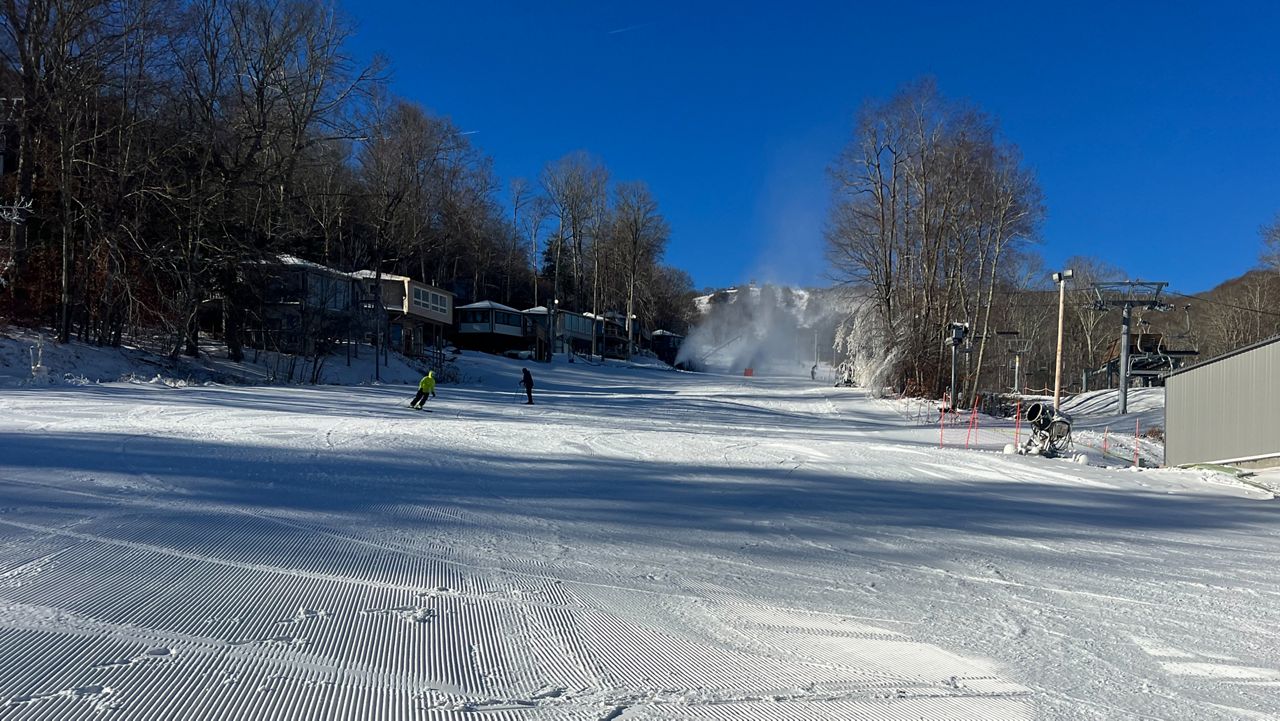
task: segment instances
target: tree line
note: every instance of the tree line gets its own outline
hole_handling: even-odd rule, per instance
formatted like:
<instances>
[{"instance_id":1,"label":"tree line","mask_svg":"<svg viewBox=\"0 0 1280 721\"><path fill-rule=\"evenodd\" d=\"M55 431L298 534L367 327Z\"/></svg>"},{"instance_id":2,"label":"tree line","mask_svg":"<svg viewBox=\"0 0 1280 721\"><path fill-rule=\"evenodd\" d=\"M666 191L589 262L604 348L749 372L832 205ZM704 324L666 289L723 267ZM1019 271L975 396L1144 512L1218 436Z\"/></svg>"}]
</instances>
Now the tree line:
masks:
<instances>
[{"instance_id":1,"label":"tree line","mask_svg":"<svg viewBox=\"0 0 1280 721\"><path fill-rule=\"evenodd\" d=\"M1023 164L1018 148L1000 137L994 120L970 104L944 97L931 79L908 85L888 100L867 102L858 114L851 139L830 167L833 195L827 230L827 255L836 281L853 289L853 309L836 339L862 383L890 386L908 394L941 397L950 384L950 324L967 322L969 335L960 364L961 390L955 402L969 405L984 390L1013 388L1012 351L1027 345L1020 363L1026 387L1051 390L1055 363L1058 292L1034 248L1045 214L1041 191L1033 173ZM1196 350L1202 360L1280 332L1280 217L1263 230L1262 268L1195 297L1165 292L1161 309L1136 309L1132 334L1158 338L1157 351ZM1092 284L1127 280L1125 271L1097 257L1076 256L1062 265L1075 271L1066 286L1063 384L1075 390L1104 387L1108 379L1097 371L1118 351L1120 312L1102 307Z\"/></svg>"},{"instance_id":2,"label":"tree line","mask_svg":"<svg viewBox=\"0 0 1280 721\"><path fill-rule=\"evenodd\" d=\"M1036 237L1044 212L1039 188L1031 172L1023 168L1016 147L1000 141L993 120L971 106L943 98L931 80L911 85L886 102L868 102L859 114L853 138L832 166L834 197L828 231L828 259L839 280L866 288L870 307L857 324L863 354L894 358L891 363L876 362L904 392L938 395L942 390L950 369L949 349L941 340L952 322L968 321L976 339L976 372L970 374L968 396L983 383L982 369L993 344L997 291L1028 262L1021 249Z\"/></svg>"},{"instance_id":3,"label":"tree line","mask_svg":"<svg viewBox=\"0 0 1280 721\"><path fill-rule=\"evenodd\" d=\"M198 354L201 310L217 304L230 354L238 359L262 289L252 269L284 253L348 271L363 268L415 277L456 292L461 300L491 299L517 306L560 300L562 309L623 312L648 325L681 326L691 314L692 283L687 275L661 263L670 230L644 182L612 182L604 165L582 153L549 163L536 182L498 179L491 160L450 120L389 91L387 61L358 62L347 49L355 27L336 5L300 0L5 0L0 6L0 91L4 146L0 204L15 207L0 260L4 316L21 322L53 324L62 343L73 337L117 346L125 337L154 340L173 353Z\"/></svg>"}]
</instances>

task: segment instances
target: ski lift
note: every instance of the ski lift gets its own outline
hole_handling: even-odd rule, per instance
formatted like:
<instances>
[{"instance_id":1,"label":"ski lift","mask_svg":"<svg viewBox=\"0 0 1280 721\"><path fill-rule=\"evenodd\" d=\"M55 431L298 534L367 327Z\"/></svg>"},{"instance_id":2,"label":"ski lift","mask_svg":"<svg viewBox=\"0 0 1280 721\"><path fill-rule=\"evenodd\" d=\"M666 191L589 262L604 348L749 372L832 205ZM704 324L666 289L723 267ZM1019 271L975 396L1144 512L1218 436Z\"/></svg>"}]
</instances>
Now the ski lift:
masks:
<instances>
[{"instance_id":1,"label":"ski lift","mask_svg":"<svg viewBox=\"0 0 1280 721\"><path fill-rule=\"evenodd\" d=\"M1177 339L1189 341L1190 349L1198 351L1198 340L1195 333L1193 332L1192 323L1190 312L1192 306L1188 303L1183 305L1185 323L1183 332L1176 336Z\"/></svg>"}]
</instances>

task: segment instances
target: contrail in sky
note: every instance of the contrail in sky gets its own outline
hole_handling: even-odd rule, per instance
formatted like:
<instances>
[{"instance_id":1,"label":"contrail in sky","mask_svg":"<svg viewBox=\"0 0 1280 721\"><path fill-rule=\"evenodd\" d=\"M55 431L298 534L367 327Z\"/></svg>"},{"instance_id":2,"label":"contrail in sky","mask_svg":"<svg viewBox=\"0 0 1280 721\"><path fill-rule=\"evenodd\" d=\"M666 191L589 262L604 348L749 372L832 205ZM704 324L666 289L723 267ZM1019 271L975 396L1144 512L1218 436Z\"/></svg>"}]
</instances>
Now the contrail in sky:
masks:
<instances>
[{"instance_id":1,"label":"contrail in sky","mask_svg":"<svg viewBox=\"0 0 1280 721\"><path fill-rule=\"evenodd\" d=\"M645 23L633 25L608 31L607 34L612 35L620 34L652 26L656 24L655 22L647 22Z\"/></svg>"}]
</instances>

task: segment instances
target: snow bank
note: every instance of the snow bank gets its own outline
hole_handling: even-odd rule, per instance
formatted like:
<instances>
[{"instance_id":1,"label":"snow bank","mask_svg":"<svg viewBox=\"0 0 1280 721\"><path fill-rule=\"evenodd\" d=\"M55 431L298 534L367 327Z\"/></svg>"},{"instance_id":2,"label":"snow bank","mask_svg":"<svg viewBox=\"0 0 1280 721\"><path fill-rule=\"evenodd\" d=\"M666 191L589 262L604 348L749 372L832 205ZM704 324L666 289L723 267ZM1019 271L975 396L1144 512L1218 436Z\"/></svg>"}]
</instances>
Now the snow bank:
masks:
<instances>
[{"instance_id":1,"label":"snow bank","mask_svg":"<svg viewBox=\"0 0 1280 721\"><path fill-rule=\"evenodd\" d=\"M39 385L80 385L121 382L181 387L214 384L241 385L269 385L290 384L289 364L294 364L291 376L295 385L312 374L309 360L281 354L246 349L244 362L232 362L221 345L205 346L199 358L180 357L173 359L140 349L100 347L74 340L64 346L49 341L50 334L21 329L11 329L0 333L0 388ZM657 358L641 355L632 361L576 359L572 364L565 355L557 356L553 364L542 364L468 351L449 356L451 372L443 374L443 383L475 384L514 374L518 380L521 367L529 367L537 375L559 366L582 369L597 368L606 374L638 369L660 372L673 370ZM428 369L424 362L392 352L375 372L372 349L362 345L351 359L343 352L324 357L319 375L321 385L416 385ZM33 380L32 362L40 354L47 375Z\"/></svg>"}]
</instances>

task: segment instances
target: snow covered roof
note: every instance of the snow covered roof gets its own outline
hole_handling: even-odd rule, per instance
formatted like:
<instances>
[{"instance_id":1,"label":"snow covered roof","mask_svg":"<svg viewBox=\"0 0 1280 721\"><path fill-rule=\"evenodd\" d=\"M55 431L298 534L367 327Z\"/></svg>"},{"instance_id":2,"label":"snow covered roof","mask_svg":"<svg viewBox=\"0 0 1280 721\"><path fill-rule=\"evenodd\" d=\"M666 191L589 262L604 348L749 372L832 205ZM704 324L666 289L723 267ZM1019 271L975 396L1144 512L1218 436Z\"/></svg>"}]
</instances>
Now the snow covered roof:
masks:
<instances>
[{"instance_id":1,"label":"snow covered roof","mask_svg":"<svg viewBox=\"0 0 1280 721\"><path fill-rule=\"evenodd\" d=\"M544 315L548 313L548 309L544 306L534 306L536 307L529 308L523 311L523 313L527 314Z\"/></svg>"},{"instance_id":2,"label":"snow covered roof","mask_svg":"<svg viewBox=\"0 0 1280 721\"><path fill-rule=\"evenodd\" d=\"M666 330L659 329L653 331L652 334L654 336L669 336L681 338L685 336Z\"/></svg>"},{"instance_id":3,"label":"snow covered roof","mask_svg":"<svg viewBox=\"0 0 1280 721\"><path fill-rule=\"evenodd\" d=\"M428 287L451 296L457 295L451 291L443 289L429 283L417 280L407 276L388 273L380 273L381 279L402 282L407 281ZM363 269L354 272L350 274L354 277L362 279L375 279L375 272L371 270Z\"/></svg>"},{"instance_id":4,"label":"snow covered roof","mask_svg":"<svg viewBox=\"0 0 1280 721\"><path fill-rule=\"evenodd\" d=\"M379 277L386 280L401 281L406 281L411 280L410 277L387 273L376 274L373 270L358 270L350 274L358 278L365 279L372 279Z\"/></svg>"},{"instance_id":5,"label":"snow covered roof","mask_svg":"<svg viewBox=\"0 0 1280 721\"><path fill-rule=\"evenodd\" d=\"M491 301L482 301L463 306L458 306L456 310L476 310L489 309L517 313L521 312L513 308Z\"/></svg>"},{"instance_id":6,"label":"snow covered roof","mask_svg":"<svg viewBox=\"0 0 1280 721\"><path fill-rule=\"evenodd\" d=\"M338 275L351 276L351 274L317 263L286 254L282 254L275 256L275 262L280 265L306 268ZM265 261L269 263L272 261Z\"/></svg>"}]
</instances>

